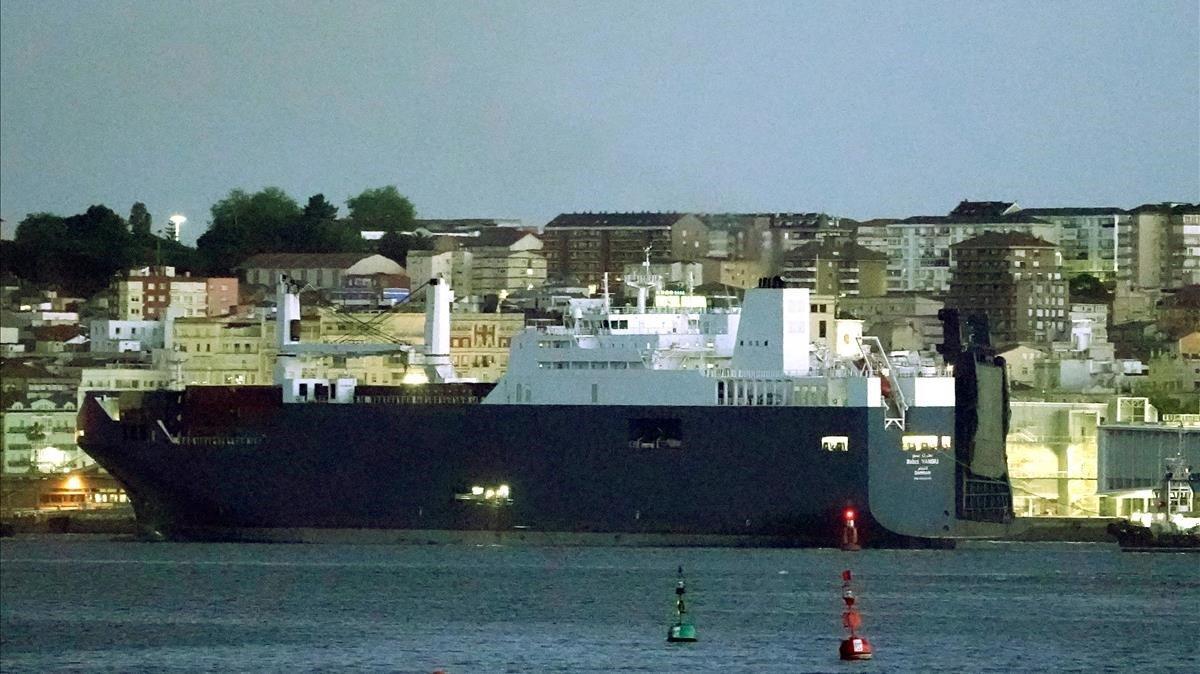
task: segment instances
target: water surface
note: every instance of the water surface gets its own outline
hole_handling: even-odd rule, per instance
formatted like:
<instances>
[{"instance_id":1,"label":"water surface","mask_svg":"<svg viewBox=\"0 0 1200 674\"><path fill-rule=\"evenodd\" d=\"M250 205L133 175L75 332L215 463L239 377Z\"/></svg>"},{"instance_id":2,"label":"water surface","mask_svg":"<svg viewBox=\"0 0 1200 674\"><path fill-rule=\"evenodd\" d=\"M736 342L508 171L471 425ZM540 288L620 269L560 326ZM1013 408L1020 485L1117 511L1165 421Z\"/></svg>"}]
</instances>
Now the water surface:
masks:
<instances>
[{"instance_id":1,"label":"water surface","mask_svg":"<svg viewBox=\"0 0 1200 674\"><path fill-rule=\"evenodd\" d=\"M983 544L953 551L879 551L508 547L284 545L133 543L95 537L6 538L0 545L0 665L2 671L218 671L583 672L660 672L1109 671L1200 671L1200 555L1122 553L1110 545ZM866 634L875 646L876 660L863 664L837 661L841 627L840 572L849 567L857 577ZM686 645L665 643L676 566L684 565L700 642Z\"/></svg>"}]
</instances>

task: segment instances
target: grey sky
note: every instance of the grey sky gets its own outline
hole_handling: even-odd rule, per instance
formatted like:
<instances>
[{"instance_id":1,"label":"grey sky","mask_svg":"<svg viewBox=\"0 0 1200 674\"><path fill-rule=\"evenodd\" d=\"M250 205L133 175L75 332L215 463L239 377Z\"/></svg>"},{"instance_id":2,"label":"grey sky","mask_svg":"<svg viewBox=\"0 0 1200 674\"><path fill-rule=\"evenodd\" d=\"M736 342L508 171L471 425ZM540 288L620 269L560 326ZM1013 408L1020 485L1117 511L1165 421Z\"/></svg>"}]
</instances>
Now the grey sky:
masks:
<instances>
[{"instance_id":1,"label":"grey sky","mask_svg":"<svg viewBox=\"0 0 1200 674\"><path fill-rule=\"evenodd\" d=\"M189 216L188 241L200 234L212 203L235 187L280 186L300 202L319 191L338 204L367 187L395 184L412 199L421 217L515 217L540 226L558 212L580 210L814 211L866 217L945 213L960 199L1015 199L1025 205L1134 205L1148 201L1200 199L1200 10L1197 2L751 3L645 2L53 2L6 0L0 5L0 212L10 228L31 210L71 214L101 202L125 215L136 199L148 203L158 228L175 209Z\"/></svg>"}]
</instances>

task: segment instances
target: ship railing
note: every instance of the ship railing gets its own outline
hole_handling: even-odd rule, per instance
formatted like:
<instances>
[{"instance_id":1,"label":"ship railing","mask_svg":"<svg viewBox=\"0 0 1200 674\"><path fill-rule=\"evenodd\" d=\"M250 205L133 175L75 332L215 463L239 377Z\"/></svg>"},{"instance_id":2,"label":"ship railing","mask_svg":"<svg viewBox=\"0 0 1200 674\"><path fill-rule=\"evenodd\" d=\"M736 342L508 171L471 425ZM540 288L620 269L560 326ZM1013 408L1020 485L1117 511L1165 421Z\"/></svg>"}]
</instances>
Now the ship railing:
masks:
<instances>
[{"instance_id":1,"label":"ship railing","mask_svg":"<svg viewBox=\"0 0 1200 674\"><path fill-rule=\"evenodd\" d=\"M407 405L435 405L440 404L453 405L478 404L482 399L478 396L423 395L364 395L355 395L355 403L374 404Z\"/></svg>"},{"instance_id":2,"label":"ship railing","mask_svg":"<svg viewBox=\"0 0 1200 674\"><path fill-rule=\"evenodd\" d=\"M819 376L811 371L800 371L792 370L770 371L741 370L729 368L707 368L699 371L705 376L712 378L750 379L765 380L777 380L787 378L801 378Z\"/></svg>"},{"instance_id":3,"label":"ship railing","mask_svg":"<svg viewBox=\"0 0 1200 674\"><path fill-rule=\"evenodd\" d=\"M231 436L227 437L215 436L176 436L174 444L182 446L215 447L247 447L260 445L264 438L260 436Z\"/></svg>"}]
</instances>

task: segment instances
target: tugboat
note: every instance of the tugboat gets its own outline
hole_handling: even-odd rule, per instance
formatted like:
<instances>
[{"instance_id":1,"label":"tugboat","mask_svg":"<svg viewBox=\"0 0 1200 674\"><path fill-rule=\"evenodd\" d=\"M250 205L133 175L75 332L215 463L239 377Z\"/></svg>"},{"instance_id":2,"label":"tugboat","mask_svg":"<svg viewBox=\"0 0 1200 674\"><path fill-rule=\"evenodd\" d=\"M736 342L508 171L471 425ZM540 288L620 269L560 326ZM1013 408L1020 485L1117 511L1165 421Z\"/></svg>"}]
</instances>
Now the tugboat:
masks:
<instances>
[{"instance_id":1,"label":"tugboat","mask_svg":"<svg viewBox=\"0 0 1200 674\"><path fill-rule=\"evenodd\" d=\"M1192 486L1192 471L1182 456L1166 459L1167 468L1159 487L1153 491L1158 510L1147 527L1126 520L1108 525L1108 532L1115 537L1122 551L1139 552L1200 552L1200 518L1196 511L1195 493Z\"/></svg>"},{"instance_id":2,"label":"tugboat","mask_svg":"<svg viewBox=\"0 0 1200 674\"><path fill-rule=\"evenodd\" d=\"M686 590L682 566L678 570L678 578L675 590L676 597L675 618L668 630L667 641L672 643L681 642L697 642L695 627L687 613L684 597Z\"/></svg>"}]
</instances>

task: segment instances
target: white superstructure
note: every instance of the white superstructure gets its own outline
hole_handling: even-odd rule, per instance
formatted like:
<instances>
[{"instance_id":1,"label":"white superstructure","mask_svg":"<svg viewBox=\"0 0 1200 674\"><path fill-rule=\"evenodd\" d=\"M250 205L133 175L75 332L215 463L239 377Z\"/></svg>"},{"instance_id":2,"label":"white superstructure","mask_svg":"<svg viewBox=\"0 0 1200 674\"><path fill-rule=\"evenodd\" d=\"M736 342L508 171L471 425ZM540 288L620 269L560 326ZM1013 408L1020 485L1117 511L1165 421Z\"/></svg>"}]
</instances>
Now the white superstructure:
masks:
<instances>
[{"instance_id":1,"label":"white superstructure","mask_svg":"<svg viewBox=\"0 0 1200 674\"><path fill-rule=\"evenodd\" d=\"M844 407L883 406L889 410L889 418L903 428L904 411L911 406L953 406L955 381L940 368L892 368L876 339L859 338L850 358L813 347L809 333L809 290L769 287L748 290L742 309L695 311L631 312L610 308L605 300L577 300L571 307L572 320L564 326L530 328L513 338L508 372L485 399L484 403L547 405L831 406Z\"/></svg>"}]
</instances>

